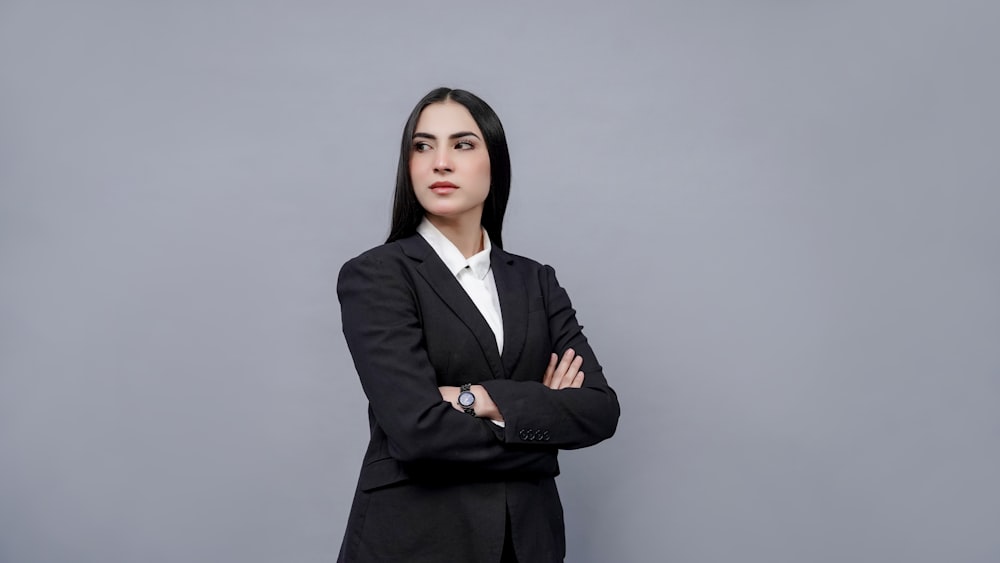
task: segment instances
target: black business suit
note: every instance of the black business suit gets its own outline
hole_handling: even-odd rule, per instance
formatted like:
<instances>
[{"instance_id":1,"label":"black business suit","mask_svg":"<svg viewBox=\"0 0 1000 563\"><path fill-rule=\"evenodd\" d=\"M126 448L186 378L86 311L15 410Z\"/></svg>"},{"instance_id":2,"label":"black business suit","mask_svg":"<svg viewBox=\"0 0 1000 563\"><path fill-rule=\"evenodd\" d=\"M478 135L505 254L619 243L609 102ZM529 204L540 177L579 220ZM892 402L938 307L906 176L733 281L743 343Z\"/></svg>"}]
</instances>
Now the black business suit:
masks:
<instances>
[{"instance_id":1,"label":"black business suit","mask_svg":"<svg viewBox=\"0 0 1000 563\"><path fill-rule=\"evenodd\" d=\"M490 257L502 312L505 347L501 356L489 325L455 278L421 235L416 235L375 248L345 263L338 284L345 336L369 403L371 434L339 559L344 562L499 562L509 513L511 538L520 563L550 563L563 560L565 550L562 510L554 480L559 472L556 450L586 447L613 435L620 407L575 317L570 301L549 267L494 247ZM437 386L469 383L483 384L505 418L506 429L460 412L442 400ZM561 353L571 347L584 358L585 385L579 389L550 390L540 382L552 352Z\"/></svg>"}]
</instances>

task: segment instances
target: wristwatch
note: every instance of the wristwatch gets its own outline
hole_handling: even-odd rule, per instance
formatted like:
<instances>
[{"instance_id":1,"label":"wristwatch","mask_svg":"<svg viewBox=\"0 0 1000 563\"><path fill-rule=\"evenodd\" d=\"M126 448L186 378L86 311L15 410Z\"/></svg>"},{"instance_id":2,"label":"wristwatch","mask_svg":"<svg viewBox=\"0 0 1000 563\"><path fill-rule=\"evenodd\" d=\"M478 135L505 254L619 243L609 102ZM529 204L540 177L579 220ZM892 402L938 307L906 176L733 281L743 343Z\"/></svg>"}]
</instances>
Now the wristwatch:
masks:
<instances>
[{"instance_id":1,"label":"wristwatch","mask_svg":"<svg viewBox=\"0 0 1000 563\"><path fill-rule=\"evenodd\" d=\"M465 383L460 388L460 393L458 397L458 403L466 414L475 417L475 412L473 406L476 399L475 395L470 391L471 383Z\"/></svg>"}]
</instances>

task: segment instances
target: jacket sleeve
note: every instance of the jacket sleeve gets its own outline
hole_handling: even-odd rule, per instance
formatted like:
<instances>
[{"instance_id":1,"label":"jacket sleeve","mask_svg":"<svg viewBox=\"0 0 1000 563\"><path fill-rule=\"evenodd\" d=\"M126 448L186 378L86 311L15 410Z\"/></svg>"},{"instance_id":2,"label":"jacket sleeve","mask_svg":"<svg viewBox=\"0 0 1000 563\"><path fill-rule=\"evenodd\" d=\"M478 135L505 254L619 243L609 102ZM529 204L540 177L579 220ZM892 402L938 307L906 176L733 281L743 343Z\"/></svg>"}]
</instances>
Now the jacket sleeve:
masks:
<instances>
[{"instance_id":1,"label":"jacket sleeve","mask_svg":"<svg viewBox=\"0 0 1000 563\"><path fill-rule=\"evenodd\" d=\"M481 382L497 405L505 420L504 439L508 444L535 444L539 446L553 446L563 449L575 449L592 445L612 436L615 432L620 414L620 407L616 394L606 381L602 367L583 332L566 291L559 285L553 269L546 265L538 272L548 317L549 333L554 352L561 356L570 347L583 358L584 384L580 389L551 390L538 381L494 380Z\"/></svg>"},{"instance_id":2,"label":"jacket sleeve","mask_svg":"<svg viewBox=\"0 0 1000 563\"><path fill-rule=\"evenodd\" d=\"M489 421L471 417L456 410L441 398L436 375L425 348L421 318L416 296L402 267L378 256L366 254L349 261L341 268L337 289L341 307L344 334L364 391L369 400L373 416L388 438L388 454L403 463L438 465L442 462L470 464L483 471L518 472L551 474L557 470L555 447L545 450L513 447L504 443Z\"/></svg>"}]
</instances>

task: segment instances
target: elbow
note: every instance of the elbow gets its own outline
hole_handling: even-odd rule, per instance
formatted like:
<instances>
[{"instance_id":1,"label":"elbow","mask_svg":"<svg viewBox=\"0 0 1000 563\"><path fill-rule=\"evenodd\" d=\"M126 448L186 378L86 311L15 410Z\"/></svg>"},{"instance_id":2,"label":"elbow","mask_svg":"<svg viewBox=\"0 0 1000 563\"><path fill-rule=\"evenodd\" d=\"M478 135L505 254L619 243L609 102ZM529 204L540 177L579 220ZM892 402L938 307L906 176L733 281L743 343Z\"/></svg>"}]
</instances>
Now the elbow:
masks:
<instances>
[{"instance_id":1,"label":"elbow","mask_svg":"<svg viewBox=\"0 0 1000 563\"><path fill-rule=\"evenodd\" d=\"M609 392L604 402L592 405L587 416L577 418L580 433L577 440L559 444L561 449L578 449L592 446L611 438L616 432L620 415L620 407L614 392Z\"/></svg>"},{"instance_id":2,"label":"elbow","mask_svg":"<svg viewBox=\"0 0 1000 563\"><path fill-rule=\"evenodd\" d=\"M604 441L612 437L616 432L620 416L620 405L614 392L609 389L600 415L593 418L594 422L591 428L591 434L594 444Z\"/></svg>"},{"instance_id":3,"label":"elbow","mask_svg":"<svg viewBox=\"0 0 1000 563\"><path fill-rule=\"evenodd\" d=\"M409 464L430 461L440 458L441 454L437 449L429 445L429 440L421 440L419 435L409 435L397 440L388 440L388 452L389 456L404 464Z\"/></svg>"},{"instance_id":4,"label":"elbow","mask_svg":"<svg viewBox=\"0 0 1000 563\"><path fill-rule=\"evenodd\" d=\"M616 432L620 416L620 405L615 394L611 392L608 399L607 411L599 432L599 442L611 438Z\"/></svg>"},{"instance_id":5,"label":"elbow","mask_svg":"<svg viewBox=\"0 0 1000 563\"><path fill-rule=\"evenodd\" d=\"M387 454L401 463L415 463L439 460L446 457L449 449L447 440L442 440L441 433L435 430L433 421L422 418L396 428L388 434L387 447Z\"/></svg>"}]
</instances>

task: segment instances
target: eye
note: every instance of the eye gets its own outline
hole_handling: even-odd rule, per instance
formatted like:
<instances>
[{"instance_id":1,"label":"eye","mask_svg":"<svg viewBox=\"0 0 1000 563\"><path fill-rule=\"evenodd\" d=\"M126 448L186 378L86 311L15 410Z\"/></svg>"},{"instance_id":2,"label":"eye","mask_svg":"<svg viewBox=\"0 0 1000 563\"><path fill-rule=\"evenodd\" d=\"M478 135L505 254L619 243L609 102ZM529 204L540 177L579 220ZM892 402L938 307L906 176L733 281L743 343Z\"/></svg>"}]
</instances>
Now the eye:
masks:
<instances>
[{"instance_id":1,"label":"eye","mask_svg":"<svg viewBox=\"0 0 1000 563\"><path fill-rule=\"evenodd\" d=\"M431 148L427 142L419 141L414 143L413 147L416 152L423 152Z\"/></svg>"},{"instance_id":2,"label":"eye","mask_svg":"<svg viewBox=\"0 0 1000 563\"><path fill-rule=\"evenodd\" d=\"M470 150L476 147L473 142L468 140L463 140L456 143L455 148L462 150Z\"/></svg>"}]
</instances>

